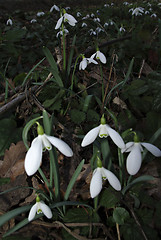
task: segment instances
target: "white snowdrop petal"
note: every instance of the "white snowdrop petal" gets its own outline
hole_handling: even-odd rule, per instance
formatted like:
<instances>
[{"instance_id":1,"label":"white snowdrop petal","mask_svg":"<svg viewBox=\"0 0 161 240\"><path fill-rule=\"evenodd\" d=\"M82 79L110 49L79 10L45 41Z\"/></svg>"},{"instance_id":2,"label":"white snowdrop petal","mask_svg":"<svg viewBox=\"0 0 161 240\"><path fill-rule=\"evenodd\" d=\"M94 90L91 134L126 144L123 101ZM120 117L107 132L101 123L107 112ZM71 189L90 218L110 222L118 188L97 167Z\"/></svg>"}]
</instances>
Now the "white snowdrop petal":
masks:
<instances>
[{"instance_id":1,"label":"white snowdrop petal","mask_svg":"<svg viewBox=\"0 0 161 240\"><path fill-rule=\"evenodd\" d=\"M122 138L119 134L118 132L117 132L106 124L106 127L109 135L115 144L121 149L123 148L124 149L125 148L125 144Z\"/></svg>"},{"instance_id":2,"label":"white snowdrop petal","mask_svg":"<svg viewBox=\"0 0 161 240\"><path fill-rule=\"evenodd\" d=\"M28 221L32 221L34 218L36 214L37 210L37 203L36 203L31 207L28 217Z\"/></svg>"},{"instance_id":3,"label":"white snowdrop petal","mask_svg":"<svg viewBox=\"0 0 161 240\"><path fill-rule=\"evenodd\" d=\"M52 145L53 145L64 155L68 157L69 157L73 156L73 152L71 148L62 140L58 138L51 136L45 135Z\"/></svg>"},{"instance_id":4,"label":"white snowdrop petal","mask_svg":"<svg viewBox=\"0 0 161 240\"><path fill-rule=\"evenodd\" d=\"M41 135L40 135L34 139L26 155L25 160L24 167L25 165L25 170L28 176L31 176L32 175L37 171L41 164L42 158L42 144Z\"/></svg>"},{"instance_id":5,"label":"white snowdrop petal","mask_svg":"<svg viewBox=\"0 0 161 240\"><path fill-rule=\"evenodd\" d=\"M50 150L52 149L52 147L50 143L45 134L42 135L42 140L43 146L45 149Z\"/></svg>"},{"instance_id":6,"label":"white snowdrop petal","mask_svg":"<svg viewBox=\"0 0 161 240\"><path fill-rule=\"evenodd\" d=\"M84 147L92 143L93 142L94 142L98 135L99 134L100 126L99 126L97 127L96 127L91 130L87 133L83 139L82 143L81 144L82 147Z\"/></svg>"},{"instance_id":7,"label":"white snowdrop petal","mask_svg":"<svg viewBox=\"0 0 161 240\"><path fill-rule=\"evenodd\" d=\"M145 142L141 143L141 145L145 147L148 151L152 153L154 156L159 157L161 156L161 150L152 144L148 143L143 143Z\"/></svg>"},{"instance_id":8,"label":"white snowdrop petal","mask_svg":"<svg viewBox=\"0 0 161 240\"><path fill-rule=\"evenodd\" d=\"M93 174L90 184L90 194L92 198L96 197L100 192L102 188L102 179L101 168L97 168L93 173Z\"/></svg>"},{"instance_id":9,"label":"white snowdrop petal","mask_svg":"<svg viewBox=\"0 0 161 240\"><path fill-rule=\"evenodd\" d=\"M98 57L100 61L105 64L106 62L106 58L104 54L99 51L97 51L97 59Z\"/></svg>"},{"instance_id":10,"label":"white snowdrop petal","mask_svg":"<svg viewBox=\"0 0 161 240\"><path fill-rule=\"evenodd\" d=\"M135 175L139 170L140 169L142 160L140 148L140 144L135 143L135 145L132 150L129 154L127 158L126 165L127 170L130 175Z\"/></svg>"},{"instance_id":11,"label":"white snowdrop petal","mask_svg":"<svg viewBox=\"0 0 161 240\"><path fill-rule=\"evenodd\" d=\"M58 19L60 20L58 20L56 25L55 28L56 29L60 28L61 25L63 20L63 16Z\"/></svg>"},{"instance_id":12,"label":"white snowdrop petal","mask_svg":"<svg viewBox=\"0 0 161 240\"><path fill-rule=\"evenodd\" d=\"M85 58L83 58L81 67L83 71L87 66L87 59Z\"/></svg>"},{"instance_id":13,"label":"white snowdrop petal","mask_svg":"<svg viewBox=\"0 0 161 240\"><path fill-rule=\"evenodd\" d=\"M134 142L129 142L127 143L126 143L124 148L121 149L122 154L123 153L126 152L130 152L131 151L134 144Z\"/></svg>"},{"instance_id":14,"label":"white snowdrop petal","mask_svg":"<svg viewBox=\"0 0 161 240\"><path fill-rule=\"evenodd\" d=\"M77 23L77 20L71 15L67 13L64 14L64 19L66 20L67 19L69 24L73 26L75 26L75 23Z\"/></svg>"},{"instance_id":15,"label":"white snowdrop petal","mask_svg":"<svg viewBox=\"0 0 161 240\"><path fill-rule=\"evenodd\" d=\"M40 201L40 208L45 216L50 219L51 217L52 219L52 213L50 208L42 201Z\"/></svg>"},{"instance_id":16,"label":"white snowdrop petal","mask_svg":"<svg viewBox=\"0 0 161 240\"><path fill-rule=\"evenodd\" d=\"M103 172L105 176L109 182L110 184L115 190L120 191L121 190L121 186L120 182L116 176L110 171L104 168L103 167Z\"/></svg>"}]
</instances>

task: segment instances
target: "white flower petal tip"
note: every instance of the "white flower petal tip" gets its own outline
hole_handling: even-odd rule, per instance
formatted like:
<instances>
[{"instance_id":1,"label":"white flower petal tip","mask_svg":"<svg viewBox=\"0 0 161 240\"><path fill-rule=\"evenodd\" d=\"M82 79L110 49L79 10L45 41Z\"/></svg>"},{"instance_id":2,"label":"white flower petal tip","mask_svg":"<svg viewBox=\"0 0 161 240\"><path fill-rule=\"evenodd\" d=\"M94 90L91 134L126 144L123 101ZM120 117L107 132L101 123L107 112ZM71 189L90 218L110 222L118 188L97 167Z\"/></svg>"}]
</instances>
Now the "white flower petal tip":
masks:
<instances>
[{"instance_id":1,"label":"white flower petal tip","mask_svg":"<svg viewBox=\"0 0 161 240\"><path fill-rule=\"evenodd\" d=\"M40 166L41 165L42 157L42 142L40 137L38 135L38 137L34 139L31 145L31 146L28 151L25 158L25 162L24 164L25 170L28 176L30 176L36 173L36 172Z\"/></svg>"},{"instance_id":2,"label":"white flower petal tip","mask_svg":"<svg viewBox=\"0 0 161 240\"><path fill-rule=\"evenodd\" d=\"M121 191L121 186L120 182L116 176L110 171L104 168L103 169L103 173L109 182L112 187L117 191Z\"/></svg>"},{"instance_id":3,"label":"white flower petal tip","mask_svg":"<svg viewBox=\"0 0 161 240\"><path fill-rule=\"evenodd\" d=\"M161 157L161 150L152 144L148 143L144 143L144 142L140 144L143 146L156 157Z\"/></svg>"},{"instance_id":4,"label":"white flower petal tip","mask_svg":"<svg viewBox=\"0 0 161 240\"><path fill-rule=\"evenodd\" d=\"M96 168L93 173L92 178L90 184L90 192L91 198L95 198L101 191L102 187L102 179L101 168Z\"/></svg>"},{"instance_id":5,"label":"white flower petal tip","mask_svg":"<svg viewBox=\"0 0 161 240\"><path fill-rule=\"evenodd\" d=\"M134 147L133 148L129 154L127 158L126 166L127 170L130 175L134 175L137 174L141 166L142 161L141 154L141 150L140 145L139 143L135 143Z\"/></svg>"},{"instance_id":6,"label":"white flower petal tip","mask_svg":"<svg viewBox=\"0 0 161 240\"><path fill-rule=\"evenodd\" d=\"M117 132L106 124L106 127L109 135L113 141L120 149L124 149L125 148L125 144L121 136L120 136L118 132Z\"/></svg>"},{"instance_id":7,"label":"white flower petal tip","mask_svg":"<svg viewBox=\"0 0 161 240\"><path fill-rule=\"evenodd\" d=\"M52 212L50 208L42 201L38 202L36 202L32 207L30 210L28 217L28 221L31 221L35 218L36 212L37 214L42 213L49 219L53 218L52 217Z\"/></svg>"},{"instance_id":8,"label":"white flower petal tip","mask_svg":"<svg viewBox=\"0 0 161 240\"><path fill-rule=\"evenodd\" d=\"M73 156L73 152L71 148L62 140L58 138L51 136L45 135L46 137L52 145L53 145L64 155L68 157L72 157Z\"/></svg>"},{"instance_id":9,"label":"white flower petal tip","mask_svg":"<svg viewBox=\"0 0 161 240\"><path fill-rule=\"evenodd\" d=\"M99 126L97 127L96 127L91 130L87 133L83 139L82 143L81 144L82 147L84 147L92 143L93 142L94 142L98 135L99 134L100 126Z\"/></svg>"},{"instance_id":10,"label":"white flower petal tip","mask_svg":"<svg viewBox=\"0 0 161 240\"><path fill-rule=\"evenodd\" d=\"M97 50L96 57L96 58L100 60L103 64L106 64L106 58L104 54L102 52L98 51Z\"/></svg>"}]
</instances>

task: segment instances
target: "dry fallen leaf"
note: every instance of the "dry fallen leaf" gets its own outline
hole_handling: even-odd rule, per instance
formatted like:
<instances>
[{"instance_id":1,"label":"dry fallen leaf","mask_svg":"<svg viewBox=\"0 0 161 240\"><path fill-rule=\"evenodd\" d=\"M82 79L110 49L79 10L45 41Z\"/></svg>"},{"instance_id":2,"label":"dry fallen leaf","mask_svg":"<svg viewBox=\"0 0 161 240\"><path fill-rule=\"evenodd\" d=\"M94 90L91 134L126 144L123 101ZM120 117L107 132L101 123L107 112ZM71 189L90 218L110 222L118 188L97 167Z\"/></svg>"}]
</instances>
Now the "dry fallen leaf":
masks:
<instances>
[{"instance_id":1,"label":"dry fallen leaf","mask_svg":"<svg viewBox=\"0 0 161 240\"><path fill-rule=\"evenodd\" d=\"M15 178L15 177L24 173L24 169L22 165L23 165L22 163L24 160L26 153L26 149L24 144L23 141L21 141L16 144L14 144L12 143L8 151L7 149L5 152L3 163L1 163L0 173L0 177L12 177L14 180Z\"/></svg>"}]
</instances>

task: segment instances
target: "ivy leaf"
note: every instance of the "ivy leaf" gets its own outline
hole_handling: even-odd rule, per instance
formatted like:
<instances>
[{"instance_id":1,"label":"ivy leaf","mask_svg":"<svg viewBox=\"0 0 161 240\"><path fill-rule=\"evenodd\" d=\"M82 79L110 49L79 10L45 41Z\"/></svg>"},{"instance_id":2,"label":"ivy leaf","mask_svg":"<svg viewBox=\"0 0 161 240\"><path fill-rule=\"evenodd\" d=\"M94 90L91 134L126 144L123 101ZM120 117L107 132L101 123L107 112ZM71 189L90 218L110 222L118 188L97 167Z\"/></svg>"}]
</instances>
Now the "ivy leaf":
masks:
<instances>
[{"instance_id":1,"label":"ivy leaf","mask_svg":"<svg viewBox=\"0 0 161 240\"><path fill-rule=\"evenodd\" d=\"M128 218L129 218L129 213L126 209L121 207L118 207L114 209L113 213L113 217L114 221L120 225L123 225Z\"/></svg>"}]
</instances>

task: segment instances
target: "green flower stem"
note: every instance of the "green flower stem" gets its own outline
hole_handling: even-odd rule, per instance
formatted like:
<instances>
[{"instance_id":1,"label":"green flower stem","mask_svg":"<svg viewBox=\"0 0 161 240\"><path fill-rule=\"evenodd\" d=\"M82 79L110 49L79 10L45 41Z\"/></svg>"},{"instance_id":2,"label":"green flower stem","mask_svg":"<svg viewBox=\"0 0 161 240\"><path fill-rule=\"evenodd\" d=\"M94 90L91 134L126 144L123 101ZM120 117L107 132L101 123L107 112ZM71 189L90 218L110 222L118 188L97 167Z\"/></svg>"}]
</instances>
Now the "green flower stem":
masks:
<instances>
[{"instance_id":1,"label":"green flower stem","mask_svg":"<svg viewBox=\"0 0 161 240\"><path fill-rule=\"evenodd\" d=\"M94 209L96 210L98 206L98 197L97 195L94 199Z\"/></svg>"},{"instance_id":2,"label":"green flower stem","mask_svg":"<svg viewBox=\"0 0 161 240\"><path fill-rule=\"evenodd\" d=\"M74 76L77 64L79 57L80 59L80 54L76 59L73 71L72 75L71 84L71 90L73 90L74 80Z\"/></svg>"},{"instance_id":3,"label":"green flower stem","mask_svg":"<svg viewBox=\"0 0 161 240\"><path fill-rule=\"evenodd\" d=\"M65 36L64 25L62 22L62 27L63 37L62 35L63 39L63 69L65 73L66 70L66 51L65 40Z\"/></svg>"},{"instance_id":4,"label":"green flower stem","mask_svg":"<svg viewBox=\"0 0 161 240\"><path fill-rule=\"evenodd\" d=\"M40 167L38 170L40 175L41 175L42 178L49 190L50 194L50 198L52 201L53 197L53 194L51 190L52 190L52 189L49 182L48 181L46 177Z\"/></svg>"},{"instance_id":5,"label":"green flower stem","mask_svg":"<svg viewBox=\"0 0 161 240\"><path fill-rule=\"evenodd\" d=\"M126 183L124 178L125 174L124 161L124 157L122 153L121 154L121 149L118 148L118 153L119 165L120 169L119 174L121 185L124 184L122 185L126 186Z\"/></svg>"},{"instance_id":6,"label":"green flower stem","mask_svg":"<svg viewBox=\"0 0 161 240\"><path fill-rule=\"evenodd\" d=\"M104 89L103 76L102 64L100 62L100 72L102 84L102 103L104 99Z\"/></svg>"},{"instance_id":7,"label":"green flower stem","mask_svg":"<svg viewBox=\"0 0 161 240\"><path fill-rule=\"evenodd\" d=\"M53 177L54 179L55 193L55 197L56 201L59 201L60 199L60 182L59 169L58 164L56 151L54 147L53 147L51 151L49 151L50 161L50 188L53 184Z\"/></svg>"}]
</instances>

